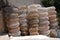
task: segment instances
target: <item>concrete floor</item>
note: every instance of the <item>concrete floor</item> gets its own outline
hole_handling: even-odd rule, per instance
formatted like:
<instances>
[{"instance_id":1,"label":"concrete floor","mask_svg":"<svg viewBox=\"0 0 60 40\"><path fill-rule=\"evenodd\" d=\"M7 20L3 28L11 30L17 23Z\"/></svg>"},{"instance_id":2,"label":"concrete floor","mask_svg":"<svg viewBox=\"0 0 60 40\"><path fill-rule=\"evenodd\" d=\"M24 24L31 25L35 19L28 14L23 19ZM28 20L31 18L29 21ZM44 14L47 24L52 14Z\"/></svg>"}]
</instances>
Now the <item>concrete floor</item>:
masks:
<instances>
[{"instance_id":1,"label":"concrete floor","mask_svg":"<svg viewBox=\"0 0 60 40\"><path fill-rule=\"evenodd\" d=\"M12 37L10 38L8 37L8 35L3 35L3 36L0 36L0 40L17 40L18 39L18 40L24 39L24 37L16 37L14 38ZM41 38L42 40L60 40L60 38L49 38L49 39L44 39L46 36L43 37L43 36L40 35L40 37L39 36L36 37L35 40L36 38ZM30 37L28 36L25 37L25 38L31 38L31 36ZM35 36L32 36L32 37L35 37ZM48 38L48 37L47 37ZM43 38L43 39L42 39Z\"/></svg>"},{"instance_id":2,"label":"concrete floor","mask_svg":"<svg viewBox=\"0 0 60 40\"><path fill-rule=\"evenodd\" d=\"M8 35L2 35L1 37L0 35L0 40L9 40L9 39Z\"/></svg>"}]
</instances>

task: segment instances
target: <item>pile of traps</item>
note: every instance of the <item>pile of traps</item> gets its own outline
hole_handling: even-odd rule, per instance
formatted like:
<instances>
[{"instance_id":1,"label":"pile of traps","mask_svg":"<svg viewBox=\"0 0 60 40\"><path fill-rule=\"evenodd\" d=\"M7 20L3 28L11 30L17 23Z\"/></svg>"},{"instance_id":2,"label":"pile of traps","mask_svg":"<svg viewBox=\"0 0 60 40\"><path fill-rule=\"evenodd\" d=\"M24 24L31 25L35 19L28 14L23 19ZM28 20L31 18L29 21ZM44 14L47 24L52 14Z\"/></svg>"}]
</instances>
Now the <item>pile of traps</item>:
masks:
<instances>
[{"instance_id":1,"label":"pile of traps","mask_svg":"<svg viewBox=\"0 0 60 40\"><path fill-rule=\"evenodd\" d=\"M58 21L57 21L57 17L56 14L57 12L55 11L55 7L41 7L41 5L38 4L33 4L28 6L25 5L22 5L16 8L15 7L5 7L4 10L5 11L4 14L5 16L4 15L5 23L6 23L6 27L7 27L8 32L9 36L21 36L22 35L22 36L27 36L27 35L46 35L46 36L51 36L51 37L54 37L57 36L57 32L56 32L58 28ZM1 28L1 25L0 25L0 28ZM2 22L1 20L0 21ZM2 26L2 27L4 27ZM2 29L0 31L2 30ZM1 12L0 12L1 13ZM1 23L2 24L2 23Z\"/></svg>"}]
</instances>

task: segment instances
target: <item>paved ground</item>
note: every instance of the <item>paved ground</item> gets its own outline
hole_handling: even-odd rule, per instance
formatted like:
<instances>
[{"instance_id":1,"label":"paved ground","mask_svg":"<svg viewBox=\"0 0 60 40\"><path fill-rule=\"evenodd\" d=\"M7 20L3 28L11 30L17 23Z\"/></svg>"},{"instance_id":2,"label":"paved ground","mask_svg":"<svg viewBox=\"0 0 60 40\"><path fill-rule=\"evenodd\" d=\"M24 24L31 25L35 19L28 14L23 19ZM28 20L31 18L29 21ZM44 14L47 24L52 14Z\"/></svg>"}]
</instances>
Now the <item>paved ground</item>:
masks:
<instances>
[{"instance_id":1,"label":"paved ground","mask_svg":"<svg viewBox=\"0 0 60 40\"><path fill-rule=\"evenodd\" d=\"M0 36L0 40L10 40L9 38L8 35L3 35L3 36ZM42 40L60 40L60 38L49 38L49 39L42 39ZM13 38L11 40L17 40L17 39L19 40L23 38L24 39L24 37L15 37L15 39ZM42 36L40 38L42 38ZM28 36L27 38L29 38ZM19 39L19 38L21 38ZM25 38L26 38L26 37ZM31 37L30 37L31 38ZM44 37L43 38L44 38Z\"/></svg>"},{"instance_id":2,"label":"paved ground","mask_svg":"<svg viewBox=\"0 0 60 40\"><path fill-rule=\"evenodd\" d=\"M0 36L0 40L9 40L9 39L8 35L2 35L4 36Z\"/></svg>"}]
</instances>

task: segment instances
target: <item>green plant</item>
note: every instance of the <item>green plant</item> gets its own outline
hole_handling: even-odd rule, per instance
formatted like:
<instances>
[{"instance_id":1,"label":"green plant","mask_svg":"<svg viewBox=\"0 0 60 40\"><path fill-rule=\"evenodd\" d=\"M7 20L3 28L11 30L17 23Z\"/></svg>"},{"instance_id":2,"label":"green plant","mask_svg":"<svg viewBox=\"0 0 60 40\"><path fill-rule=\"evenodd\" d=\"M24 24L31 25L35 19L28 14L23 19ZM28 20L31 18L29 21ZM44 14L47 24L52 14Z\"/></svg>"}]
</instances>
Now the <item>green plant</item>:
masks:
<instances>
[{"instance_id":1,"label":"green plant","mask_svg":"<svg viewBox=\"0 0 60 40\"><path fill-rule=\"evenodd\" d=\"M43 5L43 6L47 7L51 6L55 6L56 8L57 13L58 11L57 16L60 17L60 0L41 0L41 2Z\"/></svg>"},{"instance_id":2,"label":"green plant","mask_svg":"<svg viewBox=\"0 0 60 40\"><path fill-rule=\"evenodd\" d=\"M42 4L46 7L53 6L55 4L55 0L41 0Z\"/></svg>"}]
</instances>

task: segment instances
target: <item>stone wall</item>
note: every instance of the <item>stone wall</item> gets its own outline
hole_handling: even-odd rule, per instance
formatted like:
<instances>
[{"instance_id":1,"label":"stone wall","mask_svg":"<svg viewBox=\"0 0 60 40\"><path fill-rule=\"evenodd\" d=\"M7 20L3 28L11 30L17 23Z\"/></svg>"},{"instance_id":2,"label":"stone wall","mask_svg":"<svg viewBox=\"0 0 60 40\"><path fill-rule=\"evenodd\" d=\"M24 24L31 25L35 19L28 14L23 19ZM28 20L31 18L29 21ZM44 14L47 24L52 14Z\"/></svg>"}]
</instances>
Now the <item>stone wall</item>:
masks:
<instances>
[{"instance_id":1,"label":"stone wall","mask_svg":"<svg viewBox=\"0 0 60 40\"><path fill-rule=\"evenodd\" d=\"M40 0L8 0L9 4L13 5L14 4L16 6L24 5L28 5L36 3L40 3Z\"/></svg>"}]
</instances>

